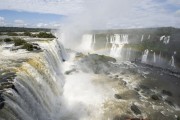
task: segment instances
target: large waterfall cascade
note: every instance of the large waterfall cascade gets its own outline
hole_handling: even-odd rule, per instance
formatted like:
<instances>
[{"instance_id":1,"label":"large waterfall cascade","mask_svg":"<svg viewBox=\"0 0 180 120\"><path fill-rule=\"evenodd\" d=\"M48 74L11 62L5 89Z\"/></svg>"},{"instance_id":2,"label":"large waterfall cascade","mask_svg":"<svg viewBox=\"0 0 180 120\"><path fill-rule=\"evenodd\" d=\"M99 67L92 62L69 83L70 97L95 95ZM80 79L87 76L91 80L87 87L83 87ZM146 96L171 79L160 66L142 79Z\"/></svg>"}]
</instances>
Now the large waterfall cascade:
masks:
<instances>
[{"instance_id":1,"label":"large waterfall cascade","mask_svg":"<svg viewBox=\"0 0 180 120\"><path fill-rule=\"evenodd\" d=\"M156 63L156 53L154 51L153 56L153 62Z\"/></svg>"},{"instance_id":2,"label":"large waterfall cascade","mask_svg":"<svg viewBox=\"0 0 180 120\"><path fill-rule=\"evenodd\" d=\"M144 39L144 35L142 35L141 39L141 43Z\"/></svg>"},{"instance_id":3,"label":"large waterfall cascade","mask_svg":"<svg viewBox=\"0 0 180 120\"><path fill-rule=\"evenodd\" d=\"M95 35L91 34L84 34L82 37L81 43L79 49L80 47L82 51L85 52L90 52L94 50L94 48L96 41Z\"/></svg>"},{"instance_id":4,"label":"large waterfall cascade","mask_svg":"<svg viewBox=\"0 0 180 120\"><path fill-rule=\"evenodd\" d=\"M126 34L113 34L115 35L111 35L110 38L110 42L112 45L111 49L110 50L110 56L117 58L121 57L121 53L122 49L125 44L128 44L128 35Z\"/></svg>"},{"instance_id":5,"label":"large waterfall cascade","mask_svg":"<svg viewBox=\"0 0 180 120\"><path fill-rule=\"evenodd\" d=\"M170 36L166 36L164 35L160 37L160 41L163 41L164 44L169 44L170 40Z\"/></svg>"},{"instance_id":6,"label":"large waterfall cascade","mask_svg":"<svg viewBox=\"0 0 180 120\"><path fill-rule=\"evenodd\" d=\"M169 62L171 67L174 67L175 69L175 63L174 56L172 56L170 62Z\"/></svg>"},{"instance_id":7,"label":"large waterfall cascade","mask_svg":"<svg viewBox=\"0 0 180 120\"><path fill-rule=\"evenodd\" d=\"M64 80L61 70L61 66L62 62L66 59L63 52L65 52L61 45L55 40L50 41L42 41L37 42L41 47L43 51L39 53L40 52L28 52L24 50L12 51L5 51L0 53L2 57L0 59L0 64L3 69L9 69L16 72L16 76L13 82L15 89L9 89L3 93L5 101L5 106L0 112L0 119L3 120L38 120L56 120L61 117L60 112L62 110L61 105L61 96L63 92ZM6 52L6 54L3 53Z\"/></svg>"},{"instance_id":8,"label":"large waterfall cascade","mask_svg":"<svg viewBox=\"0 0 180 120\"><path fill-rule=\"evenodd\" d=\"M147 58L149 53L149 51L150 50L146 49L143 54L142 57L141 61L142 63L146 63L147 62Z\"/></svg>"},{"instance_id":9,"label":"large waterfall cascade","mask_svg":"<svg viewBox=\"0 0 180 120\"><path fill-rule=\"evenodd\" d=\"M105 49L109 48L108 47L109 42L110 43L109 37L110 36L106 35L106 42Z\"/></svg>"}]
</instances>

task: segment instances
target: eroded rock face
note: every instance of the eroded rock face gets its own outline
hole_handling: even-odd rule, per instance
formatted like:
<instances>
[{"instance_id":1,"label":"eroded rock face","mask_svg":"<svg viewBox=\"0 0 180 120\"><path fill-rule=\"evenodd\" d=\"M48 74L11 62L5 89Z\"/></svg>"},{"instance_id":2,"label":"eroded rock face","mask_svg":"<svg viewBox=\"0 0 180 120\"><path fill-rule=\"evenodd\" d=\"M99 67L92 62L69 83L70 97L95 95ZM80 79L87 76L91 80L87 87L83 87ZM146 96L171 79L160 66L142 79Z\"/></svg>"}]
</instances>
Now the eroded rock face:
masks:
<instances>
[{"instance_id":1,"label":"eroded rock face","mask_svg":"<svg viewBox=\"0 0 180 120\"><path fill-rule=\"evenodd\" d=\"M92 54L90 54L86 56L81 59L79 63L82 70L85 71L89 71L87 72L91 71L96 74L103 73L107 73L109 69L110 65L110 62L116 62L116 59L114 58L102 55Z\"/></svg>"},{"instance_id":2,"label":"eroded rock face","mask_svg":"<svg viewBox=\"0 0 180 120\"><path fill-rule=\"evenodd\" d=\"M12 89L16 90L16 89L13 84L14 83L12 83L14 79L16 76L17 75L13 72L10 72L5 70L1 70L0 73L0 110L4 108L5 104L4 100L5 102L5 100L3 96L3 95L5 91L6 90L11 88Z\"/></svg>"}]
</instances>

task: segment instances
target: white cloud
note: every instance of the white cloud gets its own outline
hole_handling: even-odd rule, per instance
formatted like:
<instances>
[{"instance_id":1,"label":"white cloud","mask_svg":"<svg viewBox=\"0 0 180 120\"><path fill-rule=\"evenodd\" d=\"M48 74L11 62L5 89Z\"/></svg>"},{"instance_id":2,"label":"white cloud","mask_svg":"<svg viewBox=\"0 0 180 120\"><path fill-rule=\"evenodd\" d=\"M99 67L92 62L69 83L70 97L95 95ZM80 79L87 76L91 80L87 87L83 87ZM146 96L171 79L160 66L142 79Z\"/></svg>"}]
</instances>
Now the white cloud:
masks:
<instances>
[{"instance_id":1,"label":"white cloud","mask_svg":"<svg viewBox=\"0 0 180 120\"><path fill-rule=\"evenodd\" d=\"M53 13L58 14L65 15L74 14L72 13L80 12L82 10L82 6L81 5L83 1L84 0L1 0L0 9L7 9L23 11L35 12L46 13ZM17 5L14 5L15 4Z\"/></svg>"},{"instance_id":2,"label":"white cloud","mask_svg":"<svg viewBox=\"0 0 180 120\"><path fill-rule=\"evenodd\" d=\"M180 27L177 21L179 21L177 16L178 12L176 14L167 8L167 4L171 3L173 5L177 6L180 2L180 0L166 0L160 3L156 0L1 0L0 9L7 9L25 11L45 13L52 13L57 14L66 15L70 18L68 22L76 26L91 28L128 28L133 26L140 27L144 27L165 26L169 26ZM56 26L60 26L58 22L53 24L49 23L42 23L35 26Z\"/></svg>"},{"instance_id":3,"label":"white cloud","mask_svg":"<svg viewBox=\"0 0 180 120\"><path fill-rule=\"evenodd\" d=\"M12 24L16 27L24 27L28 25L22 20L14 20L14 24Z\"/></svg>"},{"instance_id":4,"label":"white cloud","mask_svg":"<svg viewBox=\"0 0 180 120\"><path fill-rule=\"evenodd\" d=\"M38 23L33 27L44 28L60 28L61 26L61 24L56 22L53 22L49 23Z\"/></svg>"},{"instance_id":5,"label":"white cloud","mask_svg":"<svg viewBox=\"0 0 180 120\"><path fill-rule=\"evenodd\" d=\"M180 17L180 9L176 11L175 14L177 17Z\"/></svg>"},{"instance_id":6,"label":"white cloud","mask_svg":"<svg viewBox=\"0 0 180 120\"><path fill-rule=\"evenodd\" d=\"M176 5L180 5L180 0L168 0L169 3Z\"/></svg>"}]
</instances>

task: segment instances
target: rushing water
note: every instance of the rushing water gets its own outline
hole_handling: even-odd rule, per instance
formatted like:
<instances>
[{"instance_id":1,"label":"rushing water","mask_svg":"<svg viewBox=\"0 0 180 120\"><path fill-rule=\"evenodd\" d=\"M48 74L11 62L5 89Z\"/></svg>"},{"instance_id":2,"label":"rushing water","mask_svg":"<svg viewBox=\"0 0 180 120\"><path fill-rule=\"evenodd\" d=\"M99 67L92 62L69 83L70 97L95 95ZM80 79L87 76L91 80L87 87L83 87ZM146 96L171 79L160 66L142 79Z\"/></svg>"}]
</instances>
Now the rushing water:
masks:
<instances>
[{"instance_id":1,"label":"rushing water","mask_svg":"<svg viewBox=\"0 0 180 120\"><path fill-rule=\"evenodd\" d=\"M42 49L42 51L30 52L24 50L10 51L11 44L5 44L0 47L0 67L0 79L7 79L8 82L14 86L0 91L0 120L107 120L116 120L120 119L124 120L132 118L147 118L153 120L177 120L179 116L180 107L179 98L180 93L177 89L180 87L179 74L174 72L146 65L142 63L148 63L148 57L152 51L145 50L142 56L141 63L136 63L132 63L130 60L133 54L133 50L131 48L126 50L125 57L122 51L125 44L128 44L128 34L116 34L114 35L106 36L105 45L103 45L107 50L110 45L110 50L108 51L108 55L116 58L126 57L128 61L117 61L113 58L99 55L91 54L86 55L69 50L68 55L62 44L61 45L57 40L35 41ZM80 42L81 50L88 50L84 52L89 52L93 51L98 41L96 36L88 34L83 36L82 43ZM157 53L153 52L152 57L152 62L157 63L161 57L161 53L159 53L159 58ZM170 61L170 66L175 67L175 61L173 55ZM12 82L7 76L13 77L11 73L15 73ZM5 105L1 108L2 102ZM11 74L7 74L10 70Z\"/></svg>"},{"instance_id":2,"label":"rushing water","mask_svg":"<svg viewBox=\"0 0 180 120\"><path fill-rule=\"evenodd\" d=\"M59 116L59 112L61 104L60 97L63 92L64 80L61 70L61 66L62 62L66 59L64 55L65 55L64 50L61 46L56 40L39 43L44 52L38 53L27 53L25 52L21 54L19 52L19 57L17 60L17 62L24 58L28 59L18 67L13 67L13 70L16 71L17 76L15 78L13 83L16 89L10 89L3 94L5 101L5 107L1 111L0 118L6 120L56 120ZM6 52L6 56L7 60L11 59ZM17 58L18 54L13 56ZM26 56L32 56L29 58ZM6 67L12 67L11 65Z\"/></svg>"}]
</instances>

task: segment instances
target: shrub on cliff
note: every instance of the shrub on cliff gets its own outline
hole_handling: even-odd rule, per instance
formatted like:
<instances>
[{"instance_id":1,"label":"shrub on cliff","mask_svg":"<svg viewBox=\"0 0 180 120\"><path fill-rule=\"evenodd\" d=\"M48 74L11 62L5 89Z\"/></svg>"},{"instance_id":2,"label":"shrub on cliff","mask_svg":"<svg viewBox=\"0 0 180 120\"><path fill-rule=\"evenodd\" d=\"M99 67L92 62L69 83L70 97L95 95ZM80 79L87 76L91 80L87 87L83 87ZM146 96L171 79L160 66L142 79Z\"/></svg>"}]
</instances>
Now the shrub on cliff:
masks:
<instances>
[{"instance_id":1,"label":"shrub on cliff","mask_svg":"<svg viewBox=\"0 0 180 120\"><path fill-rule=\"evenodd\" d=\"M4 42L9 43L7 42L11 42L14 41L10 38L6 38L5 37Z\"/></svg>"},{"instance_id":2,"label":"shrub on cliff","mask_svg":"<svg viewBox=\"0 0 180 120\"><path fill-rule=\"evenodd\" d=\"M18 34L14 32L8 32L7 35L10 36L18 36Z\"/></svg>"},{"instance_id":3,"label":"shrub on cliff","mask_svg":"<svg viewBox=\"0 0 180 120\"><path fill-rule=\"evenodd\" d=\"M37 36L37 37L42 38L55 38L55 37L52 33L40 32Z\"/></svg>"},{"instance_id":4,"label":"shrub on cliff","mask_svg":"<svg viewBox=\"0 0 180 120\"><path fill-rule=\"evenodd\" d=\"M29 43L25 43L22 48L23 49L25 49L29 51L33 51L33 45Z\"/></svg>"},{"instance_id":5,"label":"shrub on cliff","mask_svg":"<svg viewBox=\"0 0 180 120\"><path fill-rule=\"evenodd\" d=\"M24 40L19 38L15 38L14 40L14 44L15 46L19 46L25 44L27 42Z\"/></svg>"},{"instance_id":6,"label":"shrub on cliff","mask_svg":"<svg viewBox=\"0 0 180 120\"><path fill-rule=\"evenodd\" d=\"M23 35L26 36L31 36L33 35L29 32L24 32Z\"/></svg>"}]
</instances>

